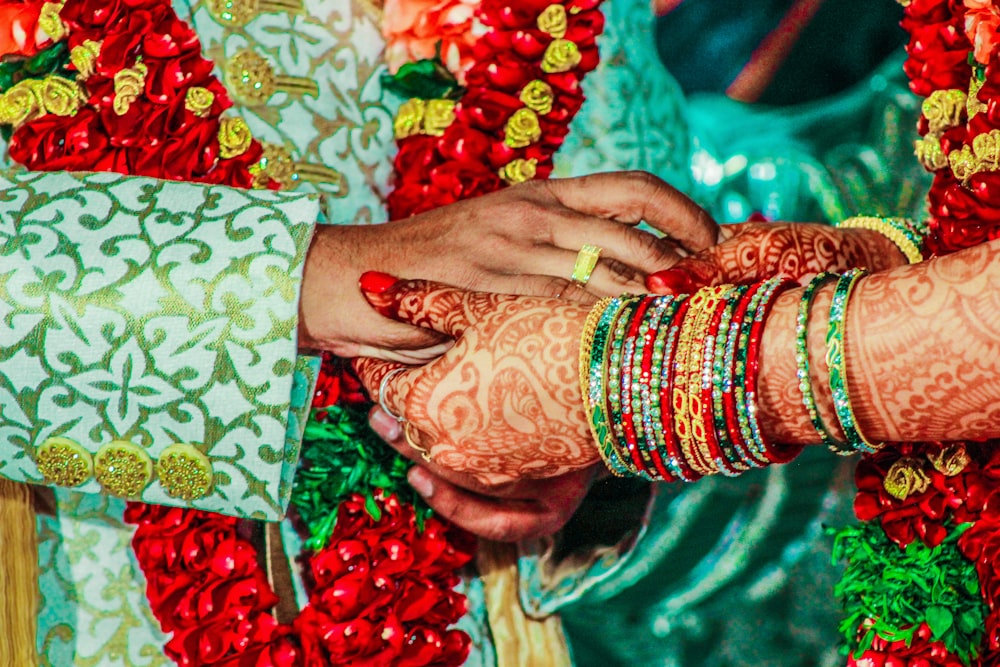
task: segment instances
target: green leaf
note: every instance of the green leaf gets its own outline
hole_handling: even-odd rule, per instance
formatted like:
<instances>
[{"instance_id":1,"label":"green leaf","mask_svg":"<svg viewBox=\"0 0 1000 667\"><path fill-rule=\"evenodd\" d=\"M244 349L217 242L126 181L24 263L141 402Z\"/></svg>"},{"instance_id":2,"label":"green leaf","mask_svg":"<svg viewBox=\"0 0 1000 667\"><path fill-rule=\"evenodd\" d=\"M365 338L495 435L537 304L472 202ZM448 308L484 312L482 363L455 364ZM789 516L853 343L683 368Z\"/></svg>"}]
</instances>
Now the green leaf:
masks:
<instances>
[{"instance_id":1,"label":"green leaf","mask_svg":"<svg viewBox=\"0 0 1000 667\"><path fill-rule=\"evenodd\" d=\"M394 75L383 74L381 82L383 88L405 99L414 98L428 99L439 98L458 100L465 92L438 57L404 64Z\"/></svg>"},{"instance_id":2,"label":"green leaf","mask_svg":"<svg viewBox=\"0 0 1000 667\"><path fill-rule=\"evenodd\" d=\"M926 621L930 629L935 640L940 640L948 630L952 628L954 619L952 614L948 609L938 606L927 608L926 615Z\"/></svg>"}]
</instances>

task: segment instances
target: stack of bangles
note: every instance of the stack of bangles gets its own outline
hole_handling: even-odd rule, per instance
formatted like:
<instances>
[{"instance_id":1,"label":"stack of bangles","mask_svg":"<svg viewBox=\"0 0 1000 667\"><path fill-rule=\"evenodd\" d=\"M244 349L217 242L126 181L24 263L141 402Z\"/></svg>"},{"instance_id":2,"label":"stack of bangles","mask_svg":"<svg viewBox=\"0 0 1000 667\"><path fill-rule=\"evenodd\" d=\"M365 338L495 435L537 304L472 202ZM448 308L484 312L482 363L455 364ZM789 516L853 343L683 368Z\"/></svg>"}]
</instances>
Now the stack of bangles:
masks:
<instances>
[{"instance_id":1,"label":"stack of bangles","mask_svg":"<svg viewBox=\"0 0 1000 667\"><path fill-rule=\"evenodd\" d=\"M734 476L751 469L792 460L803 448L770 443L763 435L757 415L758 360L765 321L778 295L799 285L781 276L750 285L706 286L692 295L628 295L600 300L584 325L580 356L580 383L591 431L604 462L612 473L655 481L694 481L712 473ZM838 453L873 452L879 448L860 433L848 397L844 339L848 301L856 284L868 271L854 268L841 275L821 273L802 290L796 329L796 357L801 397L821 441ZM826 337L826 359L835 414L845 441L838 440L824 425L817 410L810 382L806 324L815 292L827 282L835 281Z\"/></svg>"}]
</instances>

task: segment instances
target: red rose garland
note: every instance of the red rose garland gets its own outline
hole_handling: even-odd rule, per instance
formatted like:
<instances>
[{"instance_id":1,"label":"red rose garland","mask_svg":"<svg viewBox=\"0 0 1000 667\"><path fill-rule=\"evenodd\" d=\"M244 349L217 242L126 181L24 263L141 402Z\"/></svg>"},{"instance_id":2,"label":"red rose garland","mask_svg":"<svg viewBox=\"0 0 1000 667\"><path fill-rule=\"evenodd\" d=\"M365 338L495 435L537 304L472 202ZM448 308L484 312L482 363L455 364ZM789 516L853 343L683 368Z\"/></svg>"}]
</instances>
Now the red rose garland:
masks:
<instances>
[{"instance_id":1,"label":"red rose garland","mask_svg":"<svg viewBox=\"0 0 1000 667\"><path fill-rule=\"evenodd\" d=\"M350 665L461 665L470 650L467 634L447 629L465 613L465 598L454 592L458 569L472 559L472 537L365 484L398 484L406 472L396 464L354 460L356 465L373 466L355 495L341 496L332 521L321 497L292 497L296 507L309 512L312 551L305 554L309 603L290 624L279 624L269 611L278 603L242 523L234 518L198 511L130 503L124 520L137 526L132 545L147 579L147 595L154 615L171 637L164 650L178 665L277 666L346 664ZM258 165L262 150L241 119L221 117L232 104L202 53L196 34L175 15L168 0L99 1L70 0L62 4L0 0L0 16L15 17L18 28L0 36L0 56L18 56L0 64L0 124L12 128L8 149L13 159L34 170L99 170L244 187L279 187ZM429 139L437 130L423 122L416 133L429 129L428 136L403 143L396 165L399 185L390 205L397 217L418 211L401 203L419 193L419 211L497 189L507 183L549 174L552 157L582 101L579 79L597 64L595 38L603 23L596 0L561 3L524 3L515 10L487 0L477 14L487 31L473 54L480 60L469 73L469 90L458 105L458 121L438 139ZM358 415L333 404L349 405L363 398L357 383L327 362L319 379L303 452L308 463L311 443L344 467L344 441L357 432ZM303 475L302 494L330 487L320 476L330 473L314 460Z\"/></svg>"}]
</instances>

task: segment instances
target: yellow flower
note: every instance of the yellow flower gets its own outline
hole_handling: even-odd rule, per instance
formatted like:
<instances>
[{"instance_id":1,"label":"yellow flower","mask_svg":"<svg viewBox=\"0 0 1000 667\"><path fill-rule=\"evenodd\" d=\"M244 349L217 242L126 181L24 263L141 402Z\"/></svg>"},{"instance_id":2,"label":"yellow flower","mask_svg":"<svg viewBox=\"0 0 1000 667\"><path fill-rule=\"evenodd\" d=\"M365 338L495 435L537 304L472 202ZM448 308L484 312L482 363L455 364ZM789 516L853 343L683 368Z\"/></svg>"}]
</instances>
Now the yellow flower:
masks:
<instances>
[{"instance_id":1,"label":"yellow flower","mask_svg":"<svg viewBox=\"0 0 1000 667\"><path fill-rule=\"evenodd\" d=\"M567 15L565 7L560 4L551 4L542 11L537 20L537 25L540 30L554 38L561 38L565 36L567 29Z\"/></svg>"},{"instance_id":2,"label":"yellow flower","mask_svg":"<svg viewBox=\"0 0 1000 667\"><path fill-rule=\"evenodd\" d=\"M251 146L252 136L246 122L241 118L228 118L221 119L218 135L218 139L220 146L220 158L229 159L241 155Z\"/></svg>"},{"instance_id":3,"label":"yellow flower","mask_svg":"<svg viewBox=\"0 0 1000 667\"><path fill-rule=\"evenodd\" d=\"M397 140L420 134L426 107L424 99L412 98L401 105L393 124L395 137Z\"/></svg>"},{"instance_id":4,"label":"yellow flower","mask_svg":"<svg viewBox=\"0 0 1000 667\"><path fill-rule=\"evenodd\" d=\"M580 62L582 57L576 44L570 41L563 39L554 39L546 49L541 66L543 71L550 74L564 72L568 71L576 67Z\"/></svg>"},{"instance_id":5,"label":"yellow flower","mask_svg":"<svg viewBox=\"0 0 1000 667\"><path fill-rule=\"evenodd\" d=\"M7 124L17 127L40 114L44 110L35 85L37 82L30 80L26 80L15 85L4 94L0 96L0 123Z\"/></svg>"},{"instance_id":6,"label":"yellow flower","mask_svg":"<svg viewBox=\"0 0 1000 667\"><path fill-rule=\"evenodd\" d=\"M85 80L94 74L96 61L100 53L101 43L91 40L85 40L82 44L75 47L71 50L70 59L72 63L78 71L77 80Z\"/></svg>"},{"instance_id":7,"label":"yellow flower","mask_svg":"<svg viewBox=\"0 0 1000 667\"><path fill-rule=\"evenodd\" d=\"M43 80L39 90L39 98L44 109L49 113L60 116L73 116L79 109L84 97L79 85L72 81L56 76L50 76Z\"/></svg>"},{"instance_id":8,"label":"yellow flower","mask_svg":"<svg viewBox=\"0 0 1000 667\"><path fill-rule=\"evenodd\" d=\"M914 493L921 493L929 487L930 479L922 469L921 463L916 459L905 457L898 460L890 467L883 482L883 486L888 493L897 499L904 500Z\"/></svg>"},{"instance_id":9,"label":"yellow flower","mask_svg":"<svg viewBox=\"0 0 1000 667\"><path fill-rule=\"evenodd\" d=\"M60 41L67 35L67 29L59 15L63 7L64 3L58 3L46 2L42 7L39 14L38 27L47 35L55 41Z\"/></svg>"},{"instance_id":10,"label":"yellow flower","mask_svg":"<svg viewBox=\"0 0 1000 667\"><path fill-rule=\"evenodd\" d=\"M959 150L952 151L948 156L948 161L954 175L958 179L964 183L976 172L976 162L974 154L969 146L964 146Z\"/></svg>"},{"instance_id":11,"label":"yellow flower","mask_svg":"<svg viewBox=\"0 0 1000 667\"><path fill-rule=\"evenodd\" d=\"M962 443L946 446L935 452L931 452L926 455L936 470L947 476L953 476L962 472L971 460Z\"/></svg>"},{"instance_id":12,"label":"yellow flower","mask_svg":"<svg viewBox=\"0 0 1000 667\"><path fill-rule=\"evenodd\" d=\"M508 163L498 170L498 174L500 178L509 184L514 184L523 182L534 178L536 174L537 160L533 158L527 160L518 158Z\"/></svg>"},{"instance_id":13,"label":"yellow flower","mask_svg":"<svg viewBox=\"0 0 1000 667\"><path fill-rule=\"evenodd\" d=\"M445 99L431 99L426 102L422 126L425 133L432 136L442 136L447 128L455 119L455 102Z\"/></svg>"},{"instance_id":14,"label":"yellow flower","mask_svg":"<svg viewBox=\"0 0 1000 667\"><path fill-rule=\"evenodd\" d=\"M945 168L949 165L949 159L945 154L940 144L940 137L933 135L929 135L920 139L915 142L915 155L924 167L929 170L934 171Z\"/></svg>"},{"instance_id":15,"label":"yellow flower","mask_svg":"<svg viewBox=\"0 0 1000 667\"><path fill-rule=\"evenodd\" d=\"M930 133L938 133L958 125L961 121L962 113L966 105L966 92L957 89L937 90L922 102L922 112L928 121Z\"/></svg>"},{"instance_id":16,"label":"yellow flower","mask_svg":"<svg viewBox=\"0 0 1000 667\"><path fill-rule=\"evenodd\" d=\"M187 90L185 101L185 108L190 111L195 115L202 118L207 116L214 102L214 93L204 87L193 86Z\"/></svg>"},{"instance_id":17,"label":"yellow flower","mask_svg":"<svg viewBox=\"0 0 1000 667\"><path fill-rule=\"evenodd\" d=\"M543 115L547 114L552 111L554 95L551 86L543 81L537 79L530 82L522 89L519 99L524 105L538 114Z\"/></svg>"},{"instance_id":18,"label":"yellow flower","mask_svg":"<svg viewBox=\"0 0 1000 667\"><path fill-rule=\"evenodd\" d=\"M523 148L538 140L541 136L541 130L538 118L535 112L527 108L520 108L508 120L505 129L505 144L512 148Z\"/></svg>"},{"instance_id":19,"label":"yellow flower","mask_svg":"<svg viewBox=\"0 0 1000 667\"><path fill-rule=\"evenodd\" d=\"M116 73L114 79L115 98L113 102L113 110L118 115L125 115L132 104L144 90L145 78L148 68L143 63L139 62L132 68L125 68Z\"/></svg>"},{"instance_id":20,"label":"yellow flower","mask_svg":"<svg viewBox=\"0 0 1000 667\"><path fill-rule=\"evenodd\" d=\"M984 170L996 170L1000 164L1000 130L994 129L989 132L978 135L973 139L972 150L977 160L977 171Z\"/></svg>"}]
</instances>

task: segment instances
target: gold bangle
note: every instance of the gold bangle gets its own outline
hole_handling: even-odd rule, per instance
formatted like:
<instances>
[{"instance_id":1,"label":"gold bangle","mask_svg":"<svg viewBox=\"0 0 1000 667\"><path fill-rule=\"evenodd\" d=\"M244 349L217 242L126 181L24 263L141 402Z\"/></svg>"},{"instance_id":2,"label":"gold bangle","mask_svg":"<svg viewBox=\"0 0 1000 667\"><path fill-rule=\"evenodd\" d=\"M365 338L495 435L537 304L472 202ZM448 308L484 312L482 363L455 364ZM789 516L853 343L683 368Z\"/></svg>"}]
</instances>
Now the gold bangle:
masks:
<instances>
[{"instance_id":1,"label":"gold bangle","mask_svg":"<svg viewBox=\"0 0 1000 667\"><path fill-rule=\"evenodd\" d=\"M924 260L920 245L901 227L907 223L903 218L883 218L868 216L856 216L847 219L838 224L838 228L848 228L865 229L879 233L892 242L906 258L909 264L916 264ZM911 231L912 236L916 236L916 232Z\"/></svg>"}]
</instances>

